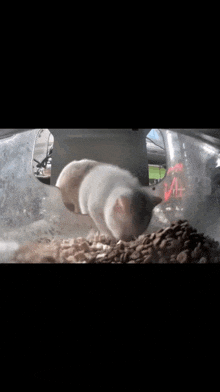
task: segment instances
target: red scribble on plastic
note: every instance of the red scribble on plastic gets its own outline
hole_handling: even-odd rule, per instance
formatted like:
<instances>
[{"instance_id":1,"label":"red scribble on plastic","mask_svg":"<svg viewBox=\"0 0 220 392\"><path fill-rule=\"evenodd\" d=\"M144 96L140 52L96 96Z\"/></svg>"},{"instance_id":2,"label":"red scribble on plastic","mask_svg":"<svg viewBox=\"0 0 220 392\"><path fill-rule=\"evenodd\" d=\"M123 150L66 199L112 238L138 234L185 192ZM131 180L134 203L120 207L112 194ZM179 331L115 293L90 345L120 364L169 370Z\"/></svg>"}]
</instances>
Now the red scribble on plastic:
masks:
<instances>
[{"instance_id":1,"label":"red scribble on plastic","mask_svg":"<svg viewBox=\"0 0 220 392\"><path fill-rule=\"evenodd\" d=\"M167 172L167 176L170 172L176 171L174 172L183 171L183 164L181 163L179 163L177 164L173 167L170 167Z\"/></svg>"},{"instance_id":2,"label":"red scribble on plastic","mask_svg":"<svg viewBox=\"0 0 220 392\"><path fill-rule=\"evenodd\" d=\"M173 193L173 196L177 198L178 197L182 197L182 191L186 189L184 188L180 188L179 186L179 182L177 177L174 177L170 187L168 191L168 184L166 183L164 183L165 188L164 199L166 201L168 201L170 198Z\"/></svg>"},{"instance_id":3,"label":"red scribble on plastic","mask_svg":"<svg viewBox=\"0 0 220 392\"><path fill-rule=\"evenodd\" d=\"M169 200L171 196L174 196L175 198L180 197L182 197L182 191L186 189L182 187L180 187L182 181L180 180L176 177L174 177L168 191L168 184L166 183L164 183L165 191L164 195L164 199L165 201ZM169 168L167 172L167 176L170 173L183 171L183 164L181 163L179 163L174 166Z\"/></svg>"},{"instance_id":4,"label":"red scribble on plastic","mask_svg":"<svg viewBox=\"0 0 220 392\"><path fill-rule=\"evenodd\" d=\"M174 185L175 187L175 193L177 198L178 190L178 182L176 177L174 177L169 190L168 189L168 184L166 183L164 183L165 188L164 199L166 201L170 198L173 191Z\"/></svg>"}]
</instances>

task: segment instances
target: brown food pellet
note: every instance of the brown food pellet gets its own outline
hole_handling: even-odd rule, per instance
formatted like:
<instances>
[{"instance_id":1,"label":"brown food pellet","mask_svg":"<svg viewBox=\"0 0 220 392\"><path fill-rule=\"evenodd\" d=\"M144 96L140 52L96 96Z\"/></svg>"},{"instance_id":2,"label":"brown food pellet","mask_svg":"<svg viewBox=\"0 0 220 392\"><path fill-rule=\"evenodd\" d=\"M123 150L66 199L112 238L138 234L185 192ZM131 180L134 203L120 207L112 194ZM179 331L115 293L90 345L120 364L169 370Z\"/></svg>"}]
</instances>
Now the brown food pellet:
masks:
<instances>
[{"instance_id":1,"label":"brown food pellet","mask_svg":"<svg viewBox=\"0 0 220 392\"><path fill-rule=\"evenodd\" d=\"M146 245L145 244L143 250L146 250L152 247L152 241L150 244Z\"/></svg>"},{"instance_id":2,"label":"brown food pellet","mask_svg":"<svg viewBox=\"0 0 220 392\"><path fill-rule=\"evenodd\" d=\"M79 251L75 253L74 256L68 256L70 257L74 257L77 261L81 261L85 259L85 255L83 251Z\"/></svg>"},{"instance_id":3,"label":"brown food pellet","mask_svg":"<svg viewBox=\"0 0 220 392\"><path fill-rule=\"evenodd\" d=\"M131 241L129 244L129 248L136 248L137 245L135 241Z\"/></svg>"},{"instance_id":4,"label":"brown food pellet","mask_svg":"<svg viewBox=\"0 0 220 392\"><path fill-rule=\"evenodd\" d=\"M164 249L165 248L167 244L167 240L165 240L167 239L163 240L159 246L160 249Z\"/></svg>"},{"instance_id":5,"label":"brown food pellet","mask_svg":"<svg viewBox=\"0 0 220 392\"><path fill-rule=\"evenodd\" d=\"M181 225L177 224L175 225L171 228L173 232L177 232L180 228L180 226Z\"/></svg>"},{"instance_id":6,"label":"brown food pellet","mask_svg":"<svg viewBox=\"0 0 220 392\"><path fill-rule=\"evenodd\" d=\"M62 244L61 245L61 249L65 249L63 250L68 249L72 246L68 243L69 244L64 243Z\"/></svg>"},{"instance_id":7,"label":"brown food pellet","mask_svg":"<svg viewBox=\"0 0 220 392\"><path fill-rule=\"evenodd\" d=\"M142 236L141 234L138 238L138 241L142 242L145 238L145 237L144 233Z\"/></svg>"},{"instance_id":8,"label":"brown food pellet","mask_svg":"<svg viewBox=\"0 0 220 392\"><path fill-rule=\"evenodd\" d=\"M152 262L153 258L152 259L152 255L150 255L144 258L142 263L148 263Z\"/></svg>"},{"instance_id":9,"label":"brown food pellet","mask_svg":"<svg viewBox=\"0 0 220 392\"><path fill-rule=\"evenodd\" d=\"M188 246L191 242L192 241L188 240L184 242L184 246L188 247Z\"/></svg>"},{"instance_id":10,"label":"brown food pellet","mask_svg":"<svg viewBox=\"0 0 220 392\"><path fill-rule=\"evenodd\" d=\"M176 222L179 224L181 224L185 221L181 219L180 219Z\"/></svg>"},{"instance_id":11,"label":"brown food pellet","mask_svg":"<svg viewBox=\"0 0 220 392\"><path fill-rule=\"evenodd\" d=\"M185 253L184 251L182 252L178 255L176 259L178 261L176 262L182 263L186 263L188 259L188 257L187 253Z\"/></svg>"},{"instance_id":12,"label":"brown food pellet","mask_svg":"<svg viewBox=\"0 0 220 392\"><path fill-rule=\"evenodd\" d=\"M153 242L154 247L157 247L161 241L161 240L160 236L159 238L156 238Z\"/></svg>"},{"instance_id":13,"label":"brown food pellet","mask_svg":"<svg viewBox=\"0 0 220 392\"><path fill-rule=\"evenodd\" d=\"M151 241L149 237L146 237L143 241L142 243L145 245L149 244Z\"/></svg>"},{"instance_id":14,"label":"brown food pellet","mask_svg":"<svg viewBox=\"0 0 220 392\"><path fill-rule=\"evenodd\" d=\"M116 244L116 248L120 250L118 251L123 250L124 250L124 248L125 246L123 242L119 242L121 243Z\"/></svg>"},{"instance_id":15,"label":"brown food pellet","mask_svg":"<svg viewBox=\"0 0 220 392\"><path fill-rule=\"evenodd\" d=\"M140 258L141 254L140 252L133 252L130 256L130 258L135 260L136 259Z\"/></svg>"},{"instance_id":16,"label":"brown food pellet","mask_svg":"<svg viewBox=\"0 0 220 392\"><path fill-rule=\"evenodd\" d=\"M207 263L207 258L206 257L202 257L199 261L199 264L203 264Z\"/></svg>"},{"instance_id":17,"label":"brown food pellet","mask_svg":"<svg viewBox=\"0 0 220 392\"><path fill-rule=\"evenodd\" d=\"M158 234L162 232L163 232L164 229L163 228L159 229L156 233Z\"/></svg>"},{"instance_id":18,"label":"brown food pellet","mask_svg":"<svg viewBox=\"0 0 220 392\"><path fill-rule=\"evenodd\" d=\"M184 252L188 254L192 253L191 252L191 250L189 249L184 249Z\"/></svg>"},{"instance_id":19,"label":"brown food pellet","mask_svg":"<svg viewBox=\"0 0 220 392\"><path fill-rule=\"evenodd\" d=\"M189 222L186 220L184 220L181 224L181 226L184 226L189 225Z\"/></svg>"},{"instance_id":20,"label":"brown food pellet","mask_svg":"<svg viewBox=\"0 0 220 392\"><path fill-rule=\"evenodd\" d=\"M187 232L185 231L182 236L182 238L184 241L187 237Z\"/></svg>"},{"instance_id":21,"label":"brown food pellet","mask_svg":"<svg viewBox=\"0 0 220 392\"><path fill-rule=\"evenodd\" d=\"M201 243L198 243L195 249L194 250L194 251L196 255L196 256L200 255L202 251L201 250Z\"/></svg>"},{"instance_id":22,"label":"brown food pellet","mask_svg":"<svg viewBox=\"0 0 220 392\"><path fill-rule=\"evenodd\" d=\"M62 256L66 258L72 255L75 255L73 254L77 251L73 248L71 247L67 249L66 248L63 252L62 250Z\"/></svg>"},{"instance_id":23,"label":"brown food pellet","mask_svg":"<svg viewBox=\"0 0 220 392\"><path fill-rule=\"evenodd\" d=\"M67 261L73 263L77 263L77 261L75 257L73 256L68 256L67 259Z\"/></svg>"},{"instance_id":24,"label":"brown food pellet","mask_svg":"<svg viewBox=\"0 0 220 392\"><path fill-rule=\"evenodd\" d=\"M171 243L168 247L168 249L174 249L179 247L180 245L179 241L175 239L173 239Z\"/></svg>"},{"instance_id":25,"label":"brown food pellet","mask_svg":"<svg viewBox=\"0 0 220 392\"><path fill-rule=\"evenodd\" d=\"M86 260L89 264L89 262L93 262L95 259L97 257L89 253L85 253Z\"/></svg>"},{"instance_id":26,"label":"brown food pellet","mask_svg":"<svg viewBox=\"0 0 220 392\"><path fill-rule=\"evenodd\" d=\"M139 252L143 250L144 249L144 245L142 244L136 247L136 252Z\"/></svg>"},{"instance_id":27,"label":"brown food pellet","mask_svg":"<svg viewBox=\"0 0 220 392\"><path fill-rule=\"evenodd\" d=\"M140 263L141 263L143 259L142 258L142 257L139 258L134 261L139 264Z\"/></svg>"},{"instance_id":28,"label":"brown food pellet","mask_svg":"<svg viewBox=\"0 0 220 392\"><path fill-rule=\"evenodd\" d=\"M177 232L176 233L177 238L179 235L181 237L183 233L182 231L179 231Z\"/></svg>"},{"instance_id":29,"label":"brown food pellet","mask_svg":"<svg viewBox=\"0 0 220 392\"><path fill-rule=\"evenodd\" d=\"M171 234L173 234L173 232L172 228L169 227L165 229L161 232L161 238L163 238Z\"/></svg>"},{"instance_id":30,"label":"brown food pellet","mask_svg":"<svg viewBox=\"0 0 220 392\"><path fill-rule=\"evenodd\" d=\"M84 241L80 246L80 249L86 252L90 250L90 248L87 242Z\"/></svg>"},{"instance_id":31,"label":"brown food pellet","mask_svg":"<svg viewBox=\"0 0 220 392\"><path fill-rule=\"evenodd\" d=\"M118 254L118 250L115 250L111 251L109 254L108 252L107 258L110 259L111 259L117 256Z\"/></svg>"},{"instance_id":32,"label":"brown food pellet","mask_svg":"<svg viewBox=\"0 0 220 392\"><path fill-rule=\"evenodd\" d=\"M125 253L124 256L124 261L128 260L130 255L130 252L129 251Z\"/></svg>"}]
</instances>

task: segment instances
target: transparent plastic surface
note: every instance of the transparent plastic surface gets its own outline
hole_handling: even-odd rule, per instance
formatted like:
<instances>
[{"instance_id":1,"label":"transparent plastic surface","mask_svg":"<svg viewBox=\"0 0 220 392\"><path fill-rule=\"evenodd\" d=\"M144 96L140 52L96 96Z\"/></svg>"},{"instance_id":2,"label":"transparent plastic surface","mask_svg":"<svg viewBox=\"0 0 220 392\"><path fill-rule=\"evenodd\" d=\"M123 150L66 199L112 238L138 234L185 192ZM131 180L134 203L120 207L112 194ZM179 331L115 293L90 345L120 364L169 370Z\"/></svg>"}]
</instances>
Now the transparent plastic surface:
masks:
<instances>
[{"instance_id":1,"label":"transparent plastic surface","mask_svg":"<svg viewBox=\"0 0 220 392\"><path fill-rule=\"evenodd\" d=\"M39 129L24 132L0 140L0 261L7 262L18 246L28 241L35 241L41 238L68 238L88 235L91 230L96 231L94 224L89 216L75 214L66 209L62 201L60 190L53 186L49 186L39 182L34 176L32 170L32 161L36 137ZM220 242L220 152L218 148L202 141L169 130L161 130L163 136L166 149L167 170L165 178L157 185L149 187L152 193L161 197L164 201L154 209L153 217L146 232L151 232L167 226L173 221L181 218L189 220L190 224L200 232L210 236Z\"/></svg>"},{"instance_id":2,"label":"transparent plastic surface","mask_svg":"<svg viewBox=\"0 0 220 392\"><path fill-rule=\"evenodd\" d=\"M199 231L220 242L220 150L216 147L192 137L173 132L174 131L162 130L166 147L167 169L165 178L156 186L155 191L164 200L154 211L154 216L148 229L152 231L160 227L168 226L170 222L179 219L188 219L191 225Z\"/></svg>"},{"instance_id":3,"label":"transparent plastic surface","mask_svg":"<svg viewBox=\"0 0 220 392\"><path fill-rule=\"evenodd\" d=\"M65 207L62 201L60 192L58 188L40 183L34 176L32 170L32 160L36 136L39 130L32 130L12 136L8 138L0 140L0 261L6 262L11 256L18 246L28 241L35 241L41 238L66 237L83 236L91 230L96 230L93 222L89 216L77 215L69 212Z\"/></svg>"}]
</instances>

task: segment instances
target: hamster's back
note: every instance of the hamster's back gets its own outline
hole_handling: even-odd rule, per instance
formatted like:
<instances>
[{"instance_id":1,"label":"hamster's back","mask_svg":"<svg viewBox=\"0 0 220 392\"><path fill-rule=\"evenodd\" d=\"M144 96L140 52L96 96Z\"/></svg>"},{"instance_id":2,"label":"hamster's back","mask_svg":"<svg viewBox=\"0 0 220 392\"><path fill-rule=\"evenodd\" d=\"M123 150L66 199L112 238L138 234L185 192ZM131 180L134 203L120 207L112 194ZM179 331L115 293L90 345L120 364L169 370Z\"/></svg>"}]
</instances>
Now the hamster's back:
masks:
<instances>
[{"instance_id":1,"label":"hamster's back","mask_svg":"<svg viewBox=\"0 0 220 392\"><path fill-rule=\"evenodd\" d=\"M99 162L87 159L82 159L84 160L76 161L76 160L71 162L67 165L64 168L61 172L57 180L56 185L61 191L63 201L66 207L71 211L78 213L80 213L79 200L79 188L81 183L83 179L88 173L91 169L100 164Z\"/></svg>"},{"instance_id":2,"label":"hamster's back","mask_svg":"<svg viewBox=\"0 0 220 392\"><path fill-rule=\"evenodd\" d=\"M130 188L132 189L140 186L138 179L133 176L128 170L122 169L117 166L103 163L93 168L84 178L81 183L79 191L79 202L82 213L88 213L88 201L89 197L94 203L98 203L100 208L104 208L105 203L108 197L112 190L118 187L127 189Z\"/></svg>"}]
</instances>

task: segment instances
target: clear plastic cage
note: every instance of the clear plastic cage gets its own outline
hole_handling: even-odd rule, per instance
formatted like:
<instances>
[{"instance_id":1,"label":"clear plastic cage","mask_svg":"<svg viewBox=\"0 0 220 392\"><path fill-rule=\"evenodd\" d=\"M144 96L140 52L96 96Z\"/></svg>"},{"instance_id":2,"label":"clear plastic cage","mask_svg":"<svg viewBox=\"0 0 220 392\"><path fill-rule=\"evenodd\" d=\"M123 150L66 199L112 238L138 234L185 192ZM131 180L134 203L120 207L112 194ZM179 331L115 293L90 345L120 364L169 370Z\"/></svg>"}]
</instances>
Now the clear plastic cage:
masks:
<instances>
[{"instance_id":1,"label":"clear plastic cage","mask_svg":"<svg viewBox=\"0 0 220 392\"><path fill-rule=\"evenodd\" d=\"M163 201L154 210L152 220L146 231L151 232L167 227L174 220L185 219L200 232L220 242L220 151L219 138L211 136L202 130L173 130L163 129L157 130L162 137L158 140L149 138L151 129L67 129L63 130L53 129L47 130L53 136L45 148L45 160L43 169L37 173L36 162L36 142L42 129L28 130L15 130L0 130L0 261L6 262L18 247L28 241L35 241L40 238L67 238L81 236L86 237L91 230L97 230L90 216L77 214L66 209L62 201L60 190L55 187L56 180L63 167L72 160L79 160L85 158L116 164L129 170L138 177L143 186L149 187L152 193L161 197ZM155 172L164 174L154 179L150 173L149 166L155 168ZM151 152L147 147L147 138L153 143ZM153 162L153 144L158 158Z\"/></svg>"}]
</instances>

